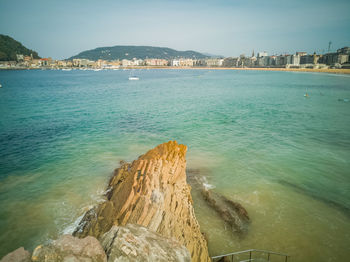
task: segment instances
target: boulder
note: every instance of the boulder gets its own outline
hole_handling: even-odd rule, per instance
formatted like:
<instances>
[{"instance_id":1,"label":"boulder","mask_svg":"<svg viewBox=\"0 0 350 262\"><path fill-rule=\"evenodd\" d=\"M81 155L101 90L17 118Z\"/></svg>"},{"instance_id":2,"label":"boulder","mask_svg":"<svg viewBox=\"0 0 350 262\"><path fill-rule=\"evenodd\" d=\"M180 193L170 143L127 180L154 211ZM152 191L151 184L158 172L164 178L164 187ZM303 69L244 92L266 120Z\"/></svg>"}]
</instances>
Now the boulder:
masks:
<instances>
[{"instance_id":1,"label":"boulder","mask_svg":"<svg viewBox=\"0 0 350 262\"><path fill-rule=\"evenodd\" d=\"M105 250L108 257L108 262L121 261L141 261L150 262L156 261L163 262L173 261L184 262L190 262L191 258L189 251L176 240L166 238L141 226L129 224L126 226L114 226L106 233L101 238L102 245Z\"/></svg>"},{"instance_id":2,"label":"boulder","mask_svg":"<svg viewBox=\"0 0 350 262\"><path fill-rule=\"evenodd\" d=\"M31 262L30 253L22 247L21 247L17 249L3 257L0 261L1 262Z\"/></svg>"},{"instance_id":3,"label":"boulder","mask_svg":"<svg viewBox=\"0 0 350 262\"><path fill-rule=\"evenodd\" d=\"M209 261L207 243L201 232L192 204L192 198L190 192L191 188L186 181L186 155L187 147L174 141L170 141L154 148L131 163L123 163L115 172L109 183L106 193L106 201L86 213L73 235L80 237L93 236L99 239L115 225L122 226L129 224L137 224L156 232L167 238L174 238L181 244L185 246L190 252L192 261Z\"/></svg>"},{"instance_id":4,"label":"boulder","mask_svg":"<svg viewBox=\"0 0 350 262\"><path fill-rule=\"evenodd\" d=\"M81 239L74 237L70 235L63 235L57 240L45 245L41 245L35 248L32 255L32 261L47 262L101 262L107 262L107 257L101 245L97 239L93 237L89 236L85 238Z\"/></svg>"}]
</instances>

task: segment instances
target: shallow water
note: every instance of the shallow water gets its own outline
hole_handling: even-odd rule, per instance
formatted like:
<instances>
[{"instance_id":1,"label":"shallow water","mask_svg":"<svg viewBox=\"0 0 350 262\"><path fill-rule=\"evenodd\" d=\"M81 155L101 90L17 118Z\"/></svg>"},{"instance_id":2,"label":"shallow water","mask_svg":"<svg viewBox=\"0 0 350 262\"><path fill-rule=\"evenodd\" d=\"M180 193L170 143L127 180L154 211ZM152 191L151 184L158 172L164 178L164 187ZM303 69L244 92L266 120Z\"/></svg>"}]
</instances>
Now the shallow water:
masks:
<instances>
[{"instance_id":1,"label":"shallow water","mask_svg":"<svg viewBox=\"0 0 350 262\"><path fill-rule=\"evenodd\" d=\"M241 238L228 230L226 226L205 204L194 188L193 193L196 214L202 230L208 234L210 255L214 255L252 248L273 250L290 254L294 261L345 261L350 255L348 248L350 241L350 103L337 100L350 97L350 80L349 76L308 73L216 70L137 70L140 81L128 81L129 70L113 71L0 71L0 137L0 256L20 246L31 248L73 228L74 222L90 206L99 201L108 179L121 160L131 160L160 143L174 139L189 146L187 167L197 169L218 192L246 207L252 220L248 234ZM304 98L306 89L310 97Z\"/></svg>"}]
</instances>

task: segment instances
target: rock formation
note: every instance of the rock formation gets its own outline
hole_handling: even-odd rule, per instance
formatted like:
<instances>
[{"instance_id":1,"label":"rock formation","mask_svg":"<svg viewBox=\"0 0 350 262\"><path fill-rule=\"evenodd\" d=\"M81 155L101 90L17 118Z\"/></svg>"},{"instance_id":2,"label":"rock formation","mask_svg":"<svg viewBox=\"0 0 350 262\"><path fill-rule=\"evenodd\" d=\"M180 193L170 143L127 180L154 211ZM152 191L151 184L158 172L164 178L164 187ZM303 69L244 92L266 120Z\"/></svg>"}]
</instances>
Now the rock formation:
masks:
<instances>
[{"instance_id":1,"label":"rock formation","mask_svg":"<svg viewBox=\"0 0 350 262\"><path fill-rule=\"evenodd\" d=\"M185 157L187 149L186 145L181 145L174 141L170 141L154 148L131 163L123 163L115 172L109 183L106 196L107 200L95 208L87 212L74 233L75 236L81 237L85 237L89 235L102 239L103 234L110 230L114 226L123 226L129 224L138 224L158 233L168 238L174 238L184 245L190 252L192 261L210 261L206 241L202 234L198 223L195 217L190 191L190 187L186 181L186 161Z\"/></svg>"},{"instance_id":2,"label":"rock formation","mask_svg":"<svg viewBox=\"0 0 350 262\"><path fill-rule=\"evenodd\" d=\"M207 182L204 176L201 175L201 171L197 169L191 169L187 170L188 178L189 183L197 190L199 190L206 203L217 212L219 216L223 219L225 223L229 225L232 231L242 236L248 231L248 226L250 222L250 219L246 210L242 205L229 199L222 195L212 190L205 186Z\"/></svg>"},{"instance_id":3,"label":"rock formation","mask_svg":"<svg viewBox=\"0 0 350 262\"><path fill-rule=\"evenodd\" d=\"M18 249L4 257L0 262L95 262L140 261L151 262L156 261L165 262L169 261L178 262L190 262L191 258L190 254L186 247L173 239L166 238L148 229L138 225L129 224L126 226L114 226L106 233L101 238L101 243L95 237L89 236L81 239L70 235L62 235L59 239L47 244L36 247L31 257L29 252L22 248Z\"/></svg>"},{"instance_id":4,"label":"rock formation","mask_svg":"<svg viewBox=\"0 0 350 262\"><path fill-rule=\"evenodd\" d=\"M248 214L241 204L234 202L219 194L211 190L203 188L201 192L204 198L209 205L216 210L216 211L225 222L231 227L232 231L236 232L240 234L243 233L247 233L248 228L247 228L250 221Z\"/></svg>"},{"instance_id":5,"label":"rock formation","mask_svg":"<svg viewBox=\"0 0 350 262\"><path fill-rule=\"evenodd\" d=\"M153 261L164 262L173 261L190 262L191 258L189 251L187 250L185 246L181 245L175 240L165 238L162 236L138 225L129 224L126 226L113 226L109 232L105 233L101 239L101 242L108 256L108 261L114 262L115 261Z\"/></svg>"},{"instance_id":6,"label":"rock formation","mask_svg":"<svg viewBox=\"0 0 350 262\"><path fill-rule=\"evenodd\" d=\"M30 262L31 260L30 255L31 254L27 251L22 247L21 247L17 249L3 257L0 261L1 262Z\"/></svg>"},{"instance_id":7,"label":"rock formation","mask_svg":"<svg viewBox=\"0 0 350 262\"><path fill-rule=\"evenodd\" d=\"M41 245L35 248L32 255L32 262L59 262L63 261L82 262L107 262L107 257L101 245L97 239L93 237L89 236L85 238L81 239L74 237L70 235L63 235L58 239L49 244L45 245Z\"/></svg>"}]
</instances>

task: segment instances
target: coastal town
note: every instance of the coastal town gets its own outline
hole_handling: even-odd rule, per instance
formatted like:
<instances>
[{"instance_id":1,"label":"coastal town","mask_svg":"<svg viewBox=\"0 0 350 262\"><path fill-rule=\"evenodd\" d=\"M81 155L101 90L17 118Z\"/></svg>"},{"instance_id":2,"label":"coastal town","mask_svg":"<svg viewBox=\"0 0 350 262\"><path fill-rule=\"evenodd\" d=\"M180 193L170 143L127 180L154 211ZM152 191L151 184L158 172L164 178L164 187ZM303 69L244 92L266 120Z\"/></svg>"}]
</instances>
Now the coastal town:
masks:
<instances>
[{"instance_id":1,"label":"coastal town","mask_svg":"<svg viewBox=\"0 0 350 262\"><path fill-rule=\"evenodd\" d=\"M0 69L10 70L33 69L70 70L74 69L87 70L93 70L112 69L116 70L122 68L141 68L145 67L160 68L165 68L169 67L178 68L266 68L305 69L350 69L350 47L343 47L334 52L330 52L323 54L309 54L306 52L297 52L293 54L270 55L266 52L252 52L251 56L247 56L243 54L238 57L212 57L203 59L189 58L182 58L166 59L152 58L140 59L136 57L131 59L113 60L105 60L99 59L95 61L87 59L78 58L70 60L55 60L51 58L35 58L31 55L16 54L16 61L0 61Z\"/></svg>"}]
</instances>

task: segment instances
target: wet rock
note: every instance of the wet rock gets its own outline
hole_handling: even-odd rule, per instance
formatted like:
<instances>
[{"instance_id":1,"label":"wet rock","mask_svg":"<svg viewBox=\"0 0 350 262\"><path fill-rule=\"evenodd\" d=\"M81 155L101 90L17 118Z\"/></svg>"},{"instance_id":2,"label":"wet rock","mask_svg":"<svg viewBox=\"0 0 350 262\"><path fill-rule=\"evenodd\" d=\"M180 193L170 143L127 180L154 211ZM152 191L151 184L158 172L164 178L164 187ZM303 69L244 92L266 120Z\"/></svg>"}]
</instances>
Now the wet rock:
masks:
<instances>
[{"instance_id":1,"label":"wet rock","mask_svg":"<svg viewBox=\"0 0 350 262\"><path fill-rule=\"evenodd\" d=\"M104 248L108 257L108 262L121 261L160 261L158 262L177 261L190 262L191 258L189 251L177 241L173 239L164 238L164 237L143 227L136 225L129 224L126 226L115 226L109 231L102 236L101 241L102 245Z\"/></svg>"},{"instance_id":2,"label":"wet rock","mask_svg":"<svg viewBox=\"0 0 350 262\"><path fill-rule=\"evenodd\" d=\"M200 191L200 193L209 206L215 210L218 214L230 227L232 231L237 233L241 236L247 232L250 221L248 213L244 207L240 204L231 200L220 194L211 189L212 187L208 182L203 174L207 174L209 170L192 169L188 169L187 172L188 176L188 180L192 187Z\"/></svg>"},{"instance_id":3,"label":"wet rock","mask_svg":"<svg viewBox=\"0 0 350 262\"><path fill-rule=\"evenodd\" d=\"M1 262L31 262L30 253L22 247L21 247L17 249L3 257L0 261Z\"/></svg>"},{"instance_id":4,"label":"wet rock","mask_svg":"<svg viewBox=\"0 0 350 262\"><path fill-rule=\"evenodd\" d=\"M250 219L247 212L244 207L240 204L229 199L211 190L203 188L201 192L203 196L206 201L220 216L231 228L234 232L243 233L247 233L248 226Z\"/></svg>"},{"instance_id":5,"label":"wet rock","mask_svg":"<svg viewBox=\"0 0 350 262\"><path fill-rule=\"evenodd\" d=\"M176 141L170 141L154 148L131 163L124 163L115 171L114 176L110 179L108 189L107 187L106 201L85 215L74 233L75 236L84 237L89 235L94 236L100 239L104 233L108 232L113 225L123 226L129 223L143 226L168 238L174 238L187 248L190 252L192 261L209 261L207 243L200 231L200 228L195 216L190 191L190 187L186 181L186 157L187 146L178 144Z\"/></svg>"},{"instance_id":6,"label":"wet rock","mask_svg":"<svg viewBox=\"0 0 350 262\"><path fill-rule=\"evenodd\" d=\"M70 235L63 235L58 239L49 244L45 245L41 245L35 248L32 255L32 261L49 262L103 262L107 262L107 257L101 245L97 239L93 237L89 236L85 238L81 239L74 237Z\"/></svg>"}]
</instances>

